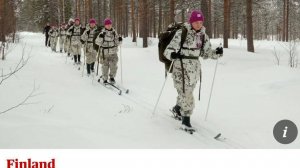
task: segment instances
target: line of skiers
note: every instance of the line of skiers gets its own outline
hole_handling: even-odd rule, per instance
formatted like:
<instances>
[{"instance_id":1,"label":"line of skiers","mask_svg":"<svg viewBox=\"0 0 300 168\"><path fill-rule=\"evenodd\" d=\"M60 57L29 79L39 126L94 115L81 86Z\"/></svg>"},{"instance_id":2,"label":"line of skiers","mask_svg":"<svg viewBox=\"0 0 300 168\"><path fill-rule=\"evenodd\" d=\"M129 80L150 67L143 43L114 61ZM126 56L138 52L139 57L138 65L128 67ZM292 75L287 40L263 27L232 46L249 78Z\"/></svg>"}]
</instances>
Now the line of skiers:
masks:
<instances>
[{"instance_id":1,"label":"line of skiers","mask_svg":"<svg viewBox=\"0 0 300 168\"><path fill-rule=\"evenodd\" d=\"M69 20L68 24L61 24L59 28L53 25L50 29L48 24L43 31L46 33L46 40L45 45L51 47L52 51L56 52L56 48L59 40L59 47L61 54L64 50L64 52L68 53L68 57L73 56L74 64L80 66L82 57L81 53L82 48L85 56L87 75L89 76L90 74L95 72L95 63L98 59L98 63L102 64L102 78L105 85L108 81L113 84L115 83L115 77L117 72L118 66L117 67L118 61L118 47L121 43L123 39L116 31L112 26L112 21L109 17L104 20L104 26L97 26L96 19L90 19L89 24L85 25L81 25L79 17L74 20L72 19Z\"/></svg>"},{"instance_id":2,"label":"line of skiers","mask_svg":"<svg viewBox=\"0 0 300 168\"><path fill-rule=\"evenodd\" d=\"M160 56L166 59L159 59L166 64L172 62L170 70L172 74L174 86L176 89L178 94L176 104L172 109L173 113L182 120L183 130L194 131L189 119L194 111L195 105L193 93L198 81L201 79L201 65L199 57L216 59L223 55L223 48L219 47L213 50L208 36L205 32L204 21L204 16L202 12L195 10L191 14L188 22L177 27L173 25L175 32L174 34L167 30L164 35L159 37L160 42L159 46ZM94 68L96 60L102 64L102 77L105 83L109 81L114 84L117 71L118 55L117 56L118 47L122 41L122 37L120 37L112 26L112 20L108 18L104 20L104 27L96 27L96 19L90 19L89 25L85 26L81 26L80 19L76 18L76 20L70 19L67 25L62 25L59 29L54 26L49 30L50 42L52 50L55 51L58 36L61 40L60 45L60 52L62 52L64 45L64 51L68 53L68 56L73 55L75 64L81 64L81 48L83 47L86 58L87 71L88 75L94 72ZM171 31L172 26L169 27ZM167 60L165 62L161 60Z\"/></svg>"}]
</instances>

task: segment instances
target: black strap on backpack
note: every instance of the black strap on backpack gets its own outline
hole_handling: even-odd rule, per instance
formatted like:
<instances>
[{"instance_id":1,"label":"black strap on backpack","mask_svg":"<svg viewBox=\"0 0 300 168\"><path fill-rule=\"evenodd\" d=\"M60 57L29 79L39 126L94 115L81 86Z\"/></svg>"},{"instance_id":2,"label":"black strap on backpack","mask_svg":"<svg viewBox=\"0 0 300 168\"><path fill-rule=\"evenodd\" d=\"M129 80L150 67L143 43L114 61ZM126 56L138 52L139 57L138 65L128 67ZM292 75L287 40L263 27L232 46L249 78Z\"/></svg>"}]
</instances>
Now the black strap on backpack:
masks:
<instances>
[{"instance_id":1,"label":"black strap on backpack","mask_svg":"<svg viewBox=\"0 0 300 168\"><path fill-rule=\"evenodd\" d=\"M178 52L180 55L181 50L183 47L183 45L186 39L187 35L187 28L183 27L182 26L182 30L181 28L182 32L181 37L180 48ZM182 82L183 86L183 93L185 93L185 86L184 71L182 58L180 58L181 68L183 83Z\"/></svg>"},{"instance_id":2,"label":"black strap on backpack","mask_svg":"<svg viewBox=\"0 0 300 168\"><path fill-rule=\"evenodd\" d=\"M200 55L203 54L204 54L204 50L205 40L205 34L201 35L202 37L202 44L201 48ZM201 95L200 97L201 93L200 95L201 91L202 77L202 71L200 66L200 78L199 91L199 95L198 99L200 102L200 99Z\"/></svg>"}]
</instances>

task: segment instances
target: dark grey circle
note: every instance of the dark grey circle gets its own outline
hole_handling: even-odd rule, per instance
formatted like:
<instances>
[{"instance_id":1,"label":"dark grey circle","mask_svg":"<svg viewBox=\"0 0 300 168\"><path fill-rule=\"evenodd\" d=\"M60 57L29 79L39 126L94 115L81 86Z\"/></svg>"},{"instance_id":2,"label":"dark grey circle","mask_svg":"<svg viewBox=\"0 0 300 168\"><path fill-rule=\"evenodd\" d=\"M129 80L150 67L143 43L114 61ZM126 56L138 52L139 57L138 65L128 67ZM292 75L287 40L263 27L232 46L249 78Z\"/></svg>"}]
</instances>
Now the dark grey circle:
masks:
<instances>
[{"instance_id":1,"label":"dark grey circle","mask_svg":"<svg viewBox=\"0 0 300 168\"><path fill-rule=\"evenodd\" d=\"M282 120L278 122L277 122L273 130L273 133L274 137L279 143L284 144L289 144L293 142L297 137L298 132L297 127L292 121L288 120Z\"/></svg>"}]
</instances>

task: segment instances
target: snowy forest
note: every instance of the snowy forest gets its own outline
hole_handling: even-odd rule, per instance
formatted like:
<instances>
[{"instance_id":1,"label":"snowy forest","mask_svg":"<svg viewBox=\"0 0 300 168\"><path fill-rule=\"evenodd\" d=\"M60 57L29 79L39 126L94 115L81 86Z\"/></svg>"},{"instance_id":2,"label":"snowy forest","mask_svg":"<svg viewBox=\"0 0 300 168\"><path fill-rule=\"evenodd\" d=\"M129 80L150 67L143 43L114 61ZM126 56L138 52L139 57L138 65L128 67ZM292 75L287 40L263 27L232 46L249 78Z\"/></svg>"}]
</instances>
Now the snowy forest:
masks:
<instances>
[{"instance_id":1,"label":"snowy forest","mask_svg":"<svg viewBox=\"0 0 300 168\"><path fill-rule=\"evenodd\" d=\"M300 126L300 93L300 0L0 0L0 131L6 138L0 138L0 148L162 148L300 148L299 138L285 146L275 138L275 124L284 119L289 120Z\"/></svg>"},{"instance_id":2,"label":"snowy forest","mask_svg":"<svg viewBox=\"0 0 300 168\"><path fill-rule=\"evenodd\" d=\"M15 31L32 31L37 32L42 30L46 23L57 25L67 22L69 18L79 17L86 24L90 18L96 18L98 23L102 23L106 17L110 17L114 20L116 29L125 37L132 36L135 43L137 37L155 37L171 23L175 21L182 22L186 21L190 10L195 9L201 9L206 17L205 26L209 37L214 38L224 37L224 47L228 48L228 38L236 39L241 38L245 38L249 40L271 40L286 41L298 39L300 35L300 23L299 19L300 13L300 0L198 0L0 0L0 37L1 41L6 41L7 36L14 36ZM254 52L253 45L249 43L248 50ZM147 40L143 46L147 48Z\"/></svg>"}]
</instances>

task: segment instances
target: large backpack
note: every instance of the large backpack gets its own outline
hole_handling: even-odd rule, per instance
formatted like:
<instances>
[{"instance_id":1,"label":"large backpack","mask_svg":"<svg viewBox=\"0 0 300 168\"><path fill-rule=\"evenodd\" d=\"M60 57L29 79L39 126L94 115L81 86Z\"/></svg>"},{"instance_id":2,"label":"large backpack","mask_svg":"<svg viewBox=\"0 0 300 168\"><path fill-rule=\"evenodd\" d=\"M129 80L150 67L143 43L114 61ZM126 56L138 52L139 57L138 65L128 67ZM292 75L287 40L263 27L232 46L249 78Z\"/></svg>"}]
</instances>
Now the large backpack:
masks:
<instances>
[{"instance_id":1,"label":"large backpack","mask_svg":"<svg viewBox=\"0 0 300 168\"><path fill-rule=\"evenodd\" d=\"M181 42L180 47L181 45L180 51L186 39L187 33L187 29L184 25L184 24L180 22L181 23L173 23L168 26L167 30L159 34L159 41L158 45L159 53L159 60L163 63L165 64L165 68L166 72L168 72L170 68L172 61L166 58L164 54L164 52L167 47L179 29L182 29ZM171 71L172 73L172 68Z\"/></svg>"}]
</instances>

